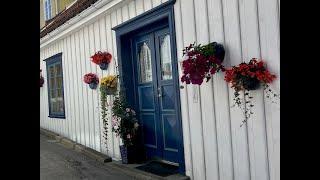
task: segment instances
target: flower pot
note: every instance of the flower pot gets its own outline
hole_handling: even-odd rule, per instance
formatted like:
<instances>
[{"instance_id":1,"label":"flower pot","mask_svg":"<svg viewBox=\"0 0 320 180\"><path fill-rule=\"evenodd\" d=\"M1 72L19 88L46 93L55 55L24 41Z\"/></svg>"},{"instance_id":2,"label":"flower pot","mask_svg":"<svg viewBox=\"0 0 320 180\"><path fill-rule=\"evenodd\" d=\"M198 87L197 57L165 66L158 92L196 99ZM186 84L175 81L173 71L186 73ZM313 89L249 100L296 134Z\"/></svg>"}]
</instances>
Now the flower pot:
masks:
<instances>
[{"instance_id":1,"label":"flower pot","mask_svg":"<svg viewBox=\"0 0 320 180\"><path fill-rule=\"evenodd\" d=\"M217 57L221 62L222 63L224 59L225 55L225 50L222 44L215 42L211 42L213 43L209 43L213 46L215 53L215 57Z\"/></svg>"},{"instance_id":2,"label":"flower pot","mask_svg":"<svg viewBox=\"0 0 320 180\"><path fill-rule=\"evenodd\" d=\"M254 78L249 78L243 82L243 87L247 90L257 90L260 86L260 81L258 79Z\"/></svg>"},{"instance_id":3,"label":"flower pot","mask_svg":"<svg viewBox=\"0 0 320 180\"><path fill-rule=\"evenodd\" d=\"M94 82L92 83L90 83L89 86L91 89L96 89L98 84Z\"/></svg>"},{"instance_id":4,"label":"flower pot","mask_svg":"<svg viewBox=\"0 0 320 180\"><path fill-rule=\"evenodd\" d=\"M115 95L117 91L117 88L106 88L106 94L109 95Z\"/></svg>"},{"instance_id":5,"label":"flower pot","mask_svg":"<svg viewBox=\"0 0 320 180\"><path fill-rule=\"evenodd\" d=\"M136 147L134 146L130 146L120 145L122 146L118 146L120 147L120 151L122 160L122 163L125 164L135 163L136 151Z\"/></svg>"},{"instance_id":6,"label":"flower pot","mask_svg":"<svg viewBox=\"0 0 320 180\"><path fill-rule=\"evenodd\" d=\"M40 87L43 87L44 82L44 78L42 77L40 77Z\"/></svg>"},{"instance_id":7,"label":"flower pot","mask_svg":"<svg viewBox=\"0 0 320 180\"><path fill-rule=\"evenodd\" d=\"M100 69L102 70L106 70L108 67L108 63L102 63L100 64L99 65Z\"/></svg>"}]
</instances>

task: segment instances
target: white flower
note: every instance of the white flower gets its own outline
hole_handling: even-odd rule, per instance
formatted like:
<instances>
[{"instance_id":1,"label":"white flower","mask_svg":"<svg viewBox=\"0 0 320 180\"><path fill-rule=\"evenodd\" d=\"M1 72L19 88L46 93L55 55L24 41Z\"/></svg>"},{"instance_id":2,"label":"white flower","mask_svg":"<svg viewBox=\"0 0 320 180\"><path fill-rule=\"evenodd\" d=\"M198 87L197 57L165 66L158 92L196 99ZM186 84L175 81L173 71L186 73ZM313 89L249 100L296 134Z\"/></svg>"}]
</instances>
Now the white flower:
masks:
<instances>
[{"instance_id":1,"label":"white flower","mask_svg":"<svg viewBox=\"0 0 320 180\"><path fill-rule=\"evenodd\" d=\"M136 122L134 125L134 128L138 128L139 126L140 125Z\"/></svg>"}]
</instances>

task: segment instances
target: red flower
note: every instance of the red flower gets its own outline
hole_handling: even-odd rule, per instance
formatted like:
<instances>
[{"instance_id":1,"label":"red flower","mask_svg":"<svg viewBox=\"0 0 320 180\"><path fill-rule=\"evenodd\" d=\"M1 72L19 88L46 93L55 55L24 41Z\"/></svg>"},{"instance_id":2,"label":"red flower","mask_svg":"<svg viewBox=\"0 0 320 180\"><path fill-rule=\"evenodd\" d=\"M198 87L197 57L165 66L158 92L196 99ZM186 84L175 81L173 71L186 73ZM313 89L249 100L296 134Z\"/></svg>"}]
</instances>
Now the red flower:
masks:
<instances>
[{"instance_id":1,"label":"red flower","mask_svg":"<svg viewBox=\"0 0 320 180\"><path fill-rule=\"evenodd\" d=\"M84 82L87 84L94 83L98 84L99 83L99 79L96 74L90 73L86 74L84 76Z\"/></svg>"},{"instance_id":2,"label":"red flower","mask_svg":"<svg viewBox=\"0 0 320 180\"><path fill-rule=\"evenodd\" d=\"M91 61L98 65L104 63L110 63L112 58L112 55L110 53L106 52L97 51L99 52L95 53L92 57L91 55Z\"/></svg>"},{"instance_id":3,"label":"red flower","mask_svg":"<svg viewBox=\"0 0 320 180\"><path fill-rule=\"evenodd\" d=\"M233 89L234 88L237 90L245 89L244 88L243 84L248 84L243 81L249 81L253 79L257 79L260 83L271 83L276 77L276 76L272 74L267 70L263 61L259 61L255 58L252 58L249 63L242 63L237 66L232 67L231 69L227 69L225 73L225 81L231 84Z\"/></svg>"},{"instance_id":4,"label":"red flower","mask_svg":"<svg viewBox=\"0 0 320 180\"><path fill-rule=\"evenodd\" d=\"M221 64L221 60L217 59L212 53L202 50L201 51L202 46L195 46L195 44L190 44L189 46L185 48L183 53L184 55L186 54L188 58L183 61L182 64L183 71L183 75L181 78L181 82L186 82L186 84L191 84L189 83L201 85L204 79L205 78L210 79L210 76L214 74L220 70L225 70Z\"/></svg>"}]
</instances>

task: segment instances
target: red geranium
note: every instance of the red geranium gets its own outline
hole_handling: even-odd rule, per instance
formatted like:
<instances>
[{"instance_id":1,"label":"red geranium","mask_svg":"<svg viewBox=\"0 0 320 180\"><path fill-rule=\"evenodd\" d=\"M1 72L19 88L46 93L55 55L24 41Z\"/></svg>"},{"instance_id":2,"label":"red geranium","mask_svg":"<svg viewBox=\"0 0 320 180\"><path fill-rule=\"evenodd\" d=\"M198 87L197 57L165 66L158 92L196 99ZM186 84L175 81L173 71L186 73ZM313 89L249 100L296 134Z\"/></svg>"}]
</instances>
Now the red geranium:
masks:
<instances>
[{"instance_id":1,"label":"red geranium","mask_svg":"<svg viewBox=\"0 0 320 180\"><path fill-rule=\"evenodd\" d=\"M99 51L97 52L92 56L91 57L91 61L96 64L101 65L99 64L105 63L109 64L111 62L112 56L109 52L103 52Z\"/></svg>"},{"instance_id":2,"label":"red geranium","mask_svg":"<svg viewBox=\"0 0 320 180\"><path fill-rule=\"evenodd\" d=\"M233 88L238 91L241 90L253 90L258 87L260 83L265 84L271 83L276 77L276 76L272 74L267 70L263 61L262 60L258 61L257 60L256 58L252 58L249 63L242 63L237 66L233 66L231 69L227 69L226 71L225 78L226 82L232 84L232 88Z\"/></svg>"},{"instance_id":3,"label":"red geranium","mask_svg":"<svg viewBox=\"0 0 320 180\"><path fill-rule=\"evenodd\" d=\"M84 82L87 84L95 83L98 84L99 83L99 79L96 74L91 73L87 73L89 74L84 75Z\"/></svg>"},{"instance_id":4,"label":"red geranium","mask_svg":"<svg viewBox=\"0 0 320 180\"><path fill-rule=\"evenodd\" d=\"M204 46L192 44L185 48L183 54L186 58L182 64L183 71L183 75L180 80L187 83L185 84L191 84L189 83L201 85L204 79L208 82L212 75L221 70L224 71L224 68L221 63L224 57L224 51L223 46L214 42Z\"/></svg>"},{"instance_id":5,"label":"red geranium","mask_svg":"<svg viewBox=\"0 0 320 180\"><path fill-rule=\"evenodd\" d=\"M245 114L245 121L244 119L241 125L241 127L253 113L250 109L254 106L251 101L252 97L249 95L250 90L254 90L259 88L261 84L264 85L264 89L266 90L266 94L268 98L272 96L273 97L279 97L279 95L275 93L270 89L268 84L272 82L276 77L274 74L272 74L266 69L265 64L262 60L257 60L256 58L252 58L249 63L242 63L237 66L233 66L231 69L227 69L225 73L225 81L231 84L231 87L235 89L234 96L234 100L236 105L243 109ZM239 91L244 90L244 96L245 94L244 100L241 100ZM245 106L243 107L240 105L245 101Z\"/></svg>"}]
</instances>

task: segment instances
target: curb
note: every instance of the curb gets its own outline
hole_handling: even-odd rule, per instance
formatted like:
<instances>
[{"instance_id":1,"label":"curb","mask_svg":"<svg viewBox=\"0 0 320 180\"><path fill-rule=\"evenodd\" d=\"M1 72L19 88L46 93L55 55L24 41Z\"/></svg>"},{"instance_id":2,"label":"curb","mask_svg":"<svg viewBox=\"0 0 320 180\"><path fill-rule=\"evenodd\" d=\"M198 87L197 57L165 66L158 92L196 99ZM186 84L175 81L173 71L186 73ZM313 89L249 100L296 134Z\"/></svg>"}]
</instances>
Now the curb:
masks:
<instances>
[{"instance_id":1,"label":"curb","mask_svg":"<svg viewBox=\"0 0 320 180\"><path fill-rule=\"evenodd\" d=\"M44 135L50 138L57 140L58 143L69 149L72 149L76 151L84 154L100 162L105 163L110 162L112 161L111 157L89 148L77 143L65 137L61 136L58 134L42 128L40 128L40 134Z\"/></svg>"}]
</instances>

